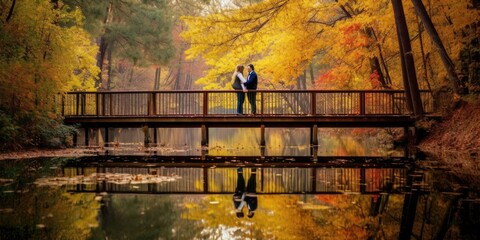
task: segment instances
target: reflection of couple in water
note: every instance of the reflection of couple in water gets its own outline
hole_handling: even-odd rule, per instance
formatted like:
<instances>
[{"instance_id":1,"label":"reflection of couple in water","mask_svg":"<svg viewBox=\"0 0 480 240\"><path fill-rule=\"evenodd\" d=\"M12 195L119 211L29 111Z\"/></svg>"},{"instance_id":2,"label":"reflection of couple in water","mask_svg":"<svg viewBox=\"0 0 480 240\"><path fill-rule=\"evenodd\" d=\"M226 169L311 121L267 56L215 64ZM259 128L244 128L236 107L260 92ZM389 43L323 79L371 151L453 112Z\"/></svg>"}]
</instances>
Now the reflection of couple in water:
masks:
<instances>
[{"instance_id":1,"label":"reflection of couple in water","mask_svg":"<svg viewBox=\"0 0 480 240\"><path fill-rule=\"evenodd\" d=\"M245 188L245 180L243 176L243 168L237 168L237 185L233 197L233 201L236 212L236 216L240 218L244 216L243 209L246 203L248 210L248 217L251 218L253 217L258 204L257 200L256 185L256 168L252 168L251 174L248 180L247 186Z\"/></svg>"}]
</instances>

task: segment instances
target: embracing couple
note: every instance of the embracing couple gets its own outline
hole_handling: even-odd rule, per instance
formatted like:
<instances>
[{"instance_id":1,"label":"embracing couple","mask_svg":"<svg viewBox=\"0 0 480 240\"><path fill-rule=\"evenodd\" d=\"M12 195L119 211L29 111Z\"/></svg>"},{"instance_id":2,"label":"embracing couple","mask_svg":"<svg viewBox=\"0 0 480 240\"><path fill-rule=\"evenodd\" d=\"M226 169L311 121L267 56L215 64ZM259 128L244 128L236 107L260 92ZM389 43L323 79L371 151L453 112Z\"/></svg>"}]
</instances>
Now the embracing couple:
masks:
<instances>
[{"instance_id":1,"label":"embracing couple","mask_svg":"<svg viewBox=\"0 0 480 240\"><path fill-rule=\"evenodd\" d=\"M243 104L245 100L245 92L251 107L251 113L256 115L256 92L258 80L257 75L254 70L253 64L248 64L247 67L248 75L246 79L243 75L244 65L237 65L235 71L232 77L233 81L232 87L237 90L237 115L243 115Z\"/></svg>"}]
</instances>

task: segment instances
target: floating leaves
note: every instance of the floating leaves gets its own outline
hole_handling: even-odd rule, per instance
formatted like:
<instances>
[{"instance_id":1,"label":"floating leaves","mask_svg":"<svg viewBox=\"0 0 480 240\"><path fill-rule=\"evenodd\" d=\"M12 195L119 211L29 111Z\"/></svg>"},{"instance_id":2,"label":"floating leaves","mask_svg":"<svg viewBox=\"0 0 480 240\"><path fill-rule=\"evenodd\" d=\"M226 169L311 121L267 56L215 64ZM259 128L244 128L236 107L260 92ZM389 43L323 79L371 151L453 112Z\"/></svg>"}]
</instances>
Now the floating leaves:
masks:
<instances>
[{"instance_id":1,"label":"floating leaves","mask_svg":"<svg viewBox=\"0 0 480 240\"><path fill-rule=\"evenodd\" d=\"M80 175L69 177L56 177L40 178L35 181L35 184L41 186L61 186L66 185L89 184L95 184L98 182L103 182L117 184L143 184L156 183L176 181L182 177L175 175L167 176L163 176L147 174L139 174L117 173L94 173L88 176Z\"/></svg>"}]
</instances>

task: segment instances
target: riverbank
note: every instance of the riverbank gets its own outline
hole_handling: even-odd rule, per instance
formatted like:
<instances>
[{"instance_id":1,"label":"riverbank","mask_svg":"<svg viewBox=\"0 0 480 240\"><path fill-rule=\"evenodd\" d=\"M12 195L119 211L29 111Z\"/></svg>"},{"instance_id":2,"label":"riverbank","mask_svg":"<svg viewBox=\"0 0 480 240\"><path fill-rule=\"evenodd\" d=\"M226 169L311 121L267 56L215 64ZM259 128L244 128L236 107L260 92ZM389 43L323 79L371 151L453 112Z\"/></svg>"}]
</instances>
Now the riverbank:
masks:
<instances>
[{"instance_id":1,"label":"riverbank","mask_svg":"<svg viewBox=\"0 0 480 240\"><path fill-rule=\"evenodd\" d=\"M444 116L442 122L432 123L432 128L428 130L427 135L418 145L419 150L426 154L429 160L433 160L441 167L447 169L452 173L460 180L467 185L479 187L480 182L480 101L478 97L474 99L463 100L457 103L455 108L450 112Z\"/></svg>"},{"instance_id":2,"label":"riverbank","mask_svg":"<svg viewBox=\"0 0 480 240\"><path fill-rule=\"evenodd\" d=\"M0 153L0 160L15 159L24 159L42 157L74 157L83 156L84 154L84 149L66 148L68 149L34 149L14 151L15 152Z\"/></svg>"},{"instance_id":3,"label":"riverbank","mask_svg":"<svg viewBox=\"0 0 480 240\"><path fill-rule=\"evenodd\" d=\"M480 100L476 99L472 99L468 101L461 101L456 104L458 106L445 116L441 122L432 124L432 128L428 132L428 136L420 142L419 147L422 150L428 152L448 151L461 152L477 152L480 148Z\"/></svg>"}]
</instances>

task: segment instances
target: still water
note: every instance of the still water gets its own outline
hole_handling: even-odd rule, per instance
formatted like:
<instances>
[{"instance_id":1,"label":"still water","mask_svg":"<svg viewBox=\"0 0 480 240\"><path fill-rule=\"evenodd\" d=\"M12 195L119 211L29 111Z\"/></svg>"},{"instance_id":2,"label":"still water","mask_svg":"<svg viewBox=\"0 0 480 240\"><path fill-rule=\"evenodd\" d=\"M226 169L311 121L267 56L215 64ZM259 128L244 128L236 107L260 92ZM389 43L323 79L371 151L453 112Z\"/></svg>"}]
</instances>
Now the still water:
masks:
<instances>
[{"instance_id":1,"label":"still water","mask_svg":"<svg viewBox=\"0 0 480 240\"><path fill-rule=\"evenodd\" d=\"M226 162L221 164L199 164L193 161L174 164L163 161L151 161L147 158L91 157L87 158L46 158L0 161L0 239L344 239L479 239L480 205L475 193L459 185L441 169L420 169L412 164L381 166L373 164L349 165L340 163L336 165L308 164L291 167L286 164L270 164ZM253 178L257 207L252 218L247 217L249 204L243 207L243 217L238 217L232 198L241 178L245 179L241 183L252 186Z\"/></svg>"}]
</instances>

